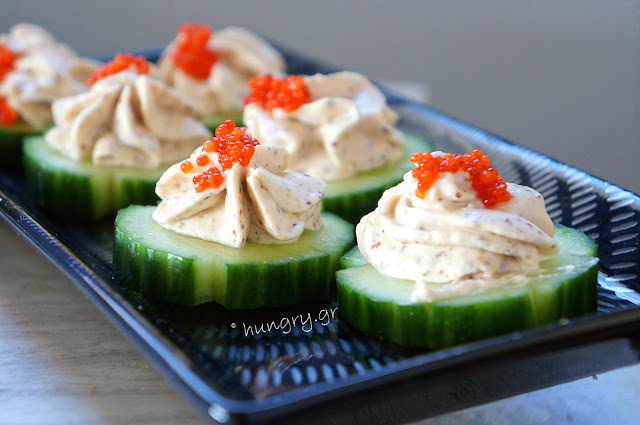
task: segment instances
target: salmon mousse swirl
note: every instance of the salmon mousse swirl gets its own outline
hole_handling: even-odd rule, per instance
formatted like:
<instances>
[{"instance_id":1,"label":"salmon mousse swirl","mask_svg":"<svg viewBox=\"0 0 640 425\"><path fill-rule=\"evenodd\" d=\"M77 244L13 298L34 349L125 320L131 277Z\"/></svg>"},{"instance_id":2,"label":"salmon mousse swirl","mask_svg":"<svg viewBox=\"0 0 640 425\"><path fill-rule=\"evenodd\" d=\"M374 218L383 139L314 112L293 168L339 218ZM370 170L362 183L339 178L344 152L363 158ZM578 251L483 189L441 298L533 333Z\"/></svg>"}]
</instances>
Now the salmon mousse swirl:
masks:
<instances>
[{"instance_id":1,"label":"salmon mousse swirl","mask_svg":"<svg viewBox=\"0 0 640 425\"><path fill-rule=\"evenodd\" d=\"M404 151L405 141L403 134L395 127L397 116L387 104L384 95L364 76L351 72L339 72L327 75L319 74L311 76L291 76L279 80L270 76L258 77L250 82L251 91L245 102L243 117L247 129L266 145L284 146L289 152L292 171L307 173L326 180L345 178L367 170L373 169L398 159Z\"/></svg>"},{"instance_id":2,"label":"salmon mousse swirl","mask_svg":"<svg viewBox=\"0 0 640 425\"><path fill-rule=\"evenodd\" d=\"M526 274L538 270L540 261L557 256L560 247L553 240L554 226L546 211L543 197L531 188L511 183L505 183L489 165L488 158L477 151L466 156L439 153L423 154L438 160L448 171L438 172L438 165L428 164L405 175L403 182L385 192L374 211L362 218L356 229L358 245L366 260L382 274L401 279L415 280L416 288L412 297L414 301L432 300L455 293L469 292L500 283L502 275ZM486 159L485 165L478 164Z\"/></svg>"},{"instance_id":3,"label":"salmon mousse swirl","mask_svg":"<svg viewBox=\"0 0 640 425\"><path fill-rule=\"evenodd\" d=\"M179 29L176 39L169 44L161 56L159 63L160 76L166 83L175 88L178 92L196 111L200 119L232 113L238 114L242 109L243 101L248 92L247 82L254 76L265 73L282 74L285 69L285 63L278 51L252 32L242 28L231 27L215 32L205 24L186 23Z\"/></svg>"},{"instance_id":4,"label":"salmon mousse swirl","mask_svg":"<svg viewBox=\"0 0 640 425\"><path fill-rule=\"evenodd\" d=\"M53 124L51 109L52 102L63 97L78 94L88 90L87 79L98 66L97 62L77 57L69 47L56 41L51 34L39 27L31 24L17 24L6 34L0 35L0 97L15 113L15 117L10 124L25 124L34 129L41 129Z\"/></svg>"},{"instance_id":5,"label":"salmon mousse swirl","mask_svg":"<svg viewBox=\"0 0 640 425\"><path fill-rule=\"evenodd\" d=\"M120 166L143 168L153 168L163 164L170 164L186 156L211 135L204 125L194 118L194 112L174 90L156 78L140 59L119 57L110 65L119 64L115 69L107 65L93 77L91 90L85 93L55 101L52 108L55 126L45 134L46 141L63 155L78 160L88 160L97 165ZM131 66L122 65L123 61Z\"/></svg>"},{"instance_id":6,"label":"salmon mousse swirl","mask_svg":"<svg viewBox=\"0 0 640 425\"><path fill-rule=\"evenodd\" d=\"M237 248L241 247L248 241L261 244L282 244L295 242L306 229L315 230L320 229L320 214L325 185L324 181L305 174L286 172L288 154L284 148L261 145L241 127L236 128L233 121L227 121L217 129L215 137L194 151L188 159L169 168L157 183L156 192L162 201L153 213L153 219L163 227L185 235Z\"/></svg>"}]
</instances>

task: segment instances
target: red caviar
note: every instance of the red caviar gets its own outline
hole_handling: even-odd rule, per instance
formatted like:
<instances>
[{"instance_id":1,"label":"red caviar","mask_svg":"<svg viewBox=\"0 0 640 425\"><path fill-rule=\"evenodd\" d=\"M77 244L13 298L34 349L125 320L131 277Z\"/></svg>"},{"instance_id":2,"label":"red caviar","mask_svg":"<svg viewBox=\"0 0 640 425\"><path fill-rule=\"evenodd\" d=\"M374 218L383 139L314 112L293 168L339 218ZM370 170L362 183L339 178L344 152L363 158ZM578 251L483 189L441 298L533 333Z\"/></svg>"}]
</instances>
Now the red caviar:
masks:
<instances>
[{"instance_id":1,"label":"red caviar","mask_svg":"<svg viewBox=\"0 0 640 425\"><path fill-rule=\"evenodd\" d=\"M14 52L4 45L0 43L0 83L5 78L7 74L15 69L15 62L17 58Z\"/></svg>"},{"instance_id":2,"label":"red caviar","mask_svg":"<svg viewBox=\"0 0 640 425\"><path fill-rule=\"evenodd\" d=\"M224 177L221 170L217 166L212 166L207 170L194 176L193 179L193 184L194 182L196 192L200 193L207 189L212 188L217 188L224 182Z\"/></svg>"},{"instance_id":3,"label":"red caviar","mask_svg":"<svg viewBox=\"0 0 640 425\"><path fill-rule=\"evenodd\" d=\"M15 62L17 58L14 52L4 45L0 43L0 81L1 83L8 74L15 69ZM10 106L4 97L0 96L0 125L7 126L13 125L17 121L18 115L16 111Z\"/></svg>"},{"instance_id":4,"label":"red caviar","mask_svg":"<svg viewBox=\"0 0 640 425\"><path fill-rule=\"evenodd\" d=\"M0 96L0 125L6 126L10 126L14 124L17 120L18 116L17 112L8 104L4 97Z\"/></svg>"},{"instance_id":5,"label":"red caviar","mask_svg":"<svg viewBox=\"0 0 640 425\"><path fill-rule=\"evenodd\" d=\"M203 144L203 151L209 153L217 153L219 163L221 168L214 166L203 172L196 174L193 178L196 192L201 192L210 188L218 188L224 180L223 172L231 168L235 163L245 166L249 165L255 151L255 146L259 145L259 141L247 134L245 127L236 127L234 121L228 119L215 130L215 137ZM196 164L200 166L207 166L211 161L207 154L201 154L196 159ZM193 170L194 166L191 162L186 161L181 164L181 172L188 173Z\"/></svg>"},{"instance_id":6,"label":"red caviar","mask_svg":"<svg viewBox=\"0 0 640 425\"><path fill-rule=\"evenodd\" d=\"M96 70L88 80L88 84L91 86L101 79L120 72L134 68L138 74L147 74L150 70L149 65L144 57L140 56L134 56L131 54L116 54L113 60L105 64L100 68Z\"/></svg>"},{"instance_id":7,"label":"red caviar","mask_svg":"<svg viewBox=\"0 0 640 425\"><path fill-rule=\"evenodd\" d=\"M509 201L511 196L507 189L507 185L497 171L491 166L489 157L483 154L481 150L475 150L470 154L457 155L449 153L443 156L433 157L429 152L412 154L411 162L417 165L411 175L417 180L418 184L416 195L422 199L438 177L439 172L448 172L455 173L459 171L467 172L473 188L485 207L493 207L498 204Z\"/></svg>"},{"instance_id":8,"label":"red caviar","mask_svg":"<svg viewBox=\"0 0 640 425\"><path fill-rule=\"evenodd\" d=\"M266 110L270 111L276 108L281 108L288 112L292 112L300 107L304 104L311 102L311 96L303 76L297 75L293 75L283 78L275 78L270 75L260 75L252 78L249 82L249 95L244 99L244 104L255 103L259 104Z\"/></svg>"},{"instance_id":9,"label":"red caviar","mask_svg":"<svg viewBox=\"0 0 640 425\"><path fill-rule=\"evenodd\" d=\"M191 23L185 23L179 29L176 43L170 55L175 66L191 77L202 80L207 79L213 66L217 60L217 53L207 45L211 35L211 28L205 24Z\"/></svg>"}]
</instances>

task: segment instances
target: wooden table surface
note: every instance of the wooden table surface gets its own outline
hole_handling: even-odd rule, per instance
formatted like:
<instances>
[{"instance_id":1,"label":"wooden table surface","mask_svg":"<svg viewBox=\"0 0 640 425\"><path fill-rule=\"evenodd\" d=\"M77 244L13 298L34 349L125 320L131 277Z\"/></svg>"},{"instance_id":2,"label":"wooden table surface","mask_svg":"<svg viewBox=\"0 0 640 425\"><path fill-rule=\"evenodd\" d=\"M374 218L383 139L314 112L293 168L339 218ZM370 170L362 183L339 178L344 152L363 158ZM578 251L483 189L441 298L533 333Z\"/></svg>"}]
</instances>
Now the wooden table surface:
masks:
<instances>
[{"instance_id":1,"label":"wooden table surface","mask_svg":"<svg viewBox=\"0 0 640 425\"><path fill-rule=\"evenodd\" d=\"M90 301L83 296L73 283L0 219L0 424L185 424L202 424L206 423L149 364L137 350L110 324ZM640 424L640 366L636 365L604 374L595 379L589 378L422 421L421 425L448 424L547 424Z\"/></svg>"}]
</instances>

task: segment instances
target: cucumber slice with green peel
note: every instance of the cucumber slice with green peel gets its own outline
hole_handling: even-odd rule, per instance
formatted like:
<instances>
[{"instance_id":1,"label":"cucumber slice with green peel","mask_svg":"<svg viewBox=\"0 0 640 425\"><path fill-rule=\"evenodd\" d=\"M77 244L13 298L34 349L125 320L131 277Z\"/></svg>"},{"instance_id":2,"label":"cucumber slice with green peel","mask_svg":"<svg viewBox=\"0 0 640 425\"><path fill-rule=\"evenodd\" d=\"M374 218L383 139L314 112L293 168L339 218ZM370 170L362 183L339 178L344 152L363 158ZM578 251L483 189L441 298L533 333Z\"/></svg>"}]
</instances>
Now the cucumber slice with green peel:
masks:
<instances>
[{"instance_id":1,"label":"cucumber slice with green peel","mask_svg":"<svg viewBox=\"0 0 640 425\"><path fill-rule=\"evenodd\" d=\"M61 155L47 144L43 137L30 137L24 140L23 155L27 188L36 204L50 214L60 217L84 221L96 221L106 217L115 215L118 210L131 204L156 204L158 199L155 193L155 184L166 169L166 166L150 169L136 169L124 167L97 166L87 161L75 161Z\"/></svg>"},{"instance_id":2,"label":"cucumber slice with green peel","mask_svg":"<svg viewBox=\"0 0 640 425\"><path fill-rule=\"evenodd\" d=\"M217 127L225 121L228 120L233 120L238 127L243 125L243 113L241 109L237 111L230 111L226 113L222 113L214 116L207 117L202 119L202 123L214 134Z\"/></svg>"},{"instance_id":3,"label":"cucumber slice with green peel","mask_svg":"<svg viewBox=\"0 0 640 425\"><path fill-rule=\"evenodd\" d=\"M337 295L341 318L355 327L376 337L410 347L442 348L556 322L563 318L569 318L596 311L598 261L592 240L578 230L556 225L555 239L562 248L559 257L541 262L539 270L535 273L519 276L505 276L497 278L505 281L491 289L468 295L460 295L433 302L412 302L410 298L415 285L413 281L397 279L382 275L366 262L356 247L343 256L340 264L346 268L337 272Z\"/></svg>"},{"instance_id":4,"label":"cucumber slice with green peel","mask_svg":"<svg viewBox=\"0 0 640 425\"><path fill-rule=\"evenodd\" d=\"M23 141L26 137L40 134L45 130L39 129L33 129L25 125L18 125L7 127L0 126L0 169L5 170L16 170L20 168L22 163L21 159L22 155L22 145Z\"/></svg>"},{"instance_id":5,"label":"cucumber slice with green peel","mask_svg":"<svg viewBox=\"0 0 640 425\"><path fill-rule=\"evenodd\" d=\"M361 217L376 208L378 201L385 190L401 182L405 173L415 168L409 159L414 152L422 152L434 150L431 142L419 136L405 133L406 143L405 150L401 158L394 162L375 169L363 172L353 176L338 180L328 181L323 200L323 210L332 212L353 223L357 223Z\"/></svg>"},{"instance_id":6,"label":"cucumber slice with green peel","mask_svg":"<svg viewBox=\"0 0 640 425\"><path fill-rule=\"evenodd\" d=\"M560 251L564 254L581 255L595 257L598 255L598 249L594 240L581 231L554 222L555 231L554 238L560 247Z\"/></svg>"},{"instance_id":7,"label":"cucumber slice with green peel","mask_svg":"<svg viewBox=\"0 0 640 425\"><path fill-rule=\"evenodd\" d=\"M246 309L290 305L329 297L331 284L334 280L340 256L354 244L353 225L330 213L321 213L322 228L316 231L306 230L295 243L279 245L261 245L248 242L243 248L234 248L178 234L159 226L151 217L154 207L131 206L118 212L115 224L114 273L123 284L150 298L189 306L214 301L229 309Z\"/></svg>"}]
</instances>

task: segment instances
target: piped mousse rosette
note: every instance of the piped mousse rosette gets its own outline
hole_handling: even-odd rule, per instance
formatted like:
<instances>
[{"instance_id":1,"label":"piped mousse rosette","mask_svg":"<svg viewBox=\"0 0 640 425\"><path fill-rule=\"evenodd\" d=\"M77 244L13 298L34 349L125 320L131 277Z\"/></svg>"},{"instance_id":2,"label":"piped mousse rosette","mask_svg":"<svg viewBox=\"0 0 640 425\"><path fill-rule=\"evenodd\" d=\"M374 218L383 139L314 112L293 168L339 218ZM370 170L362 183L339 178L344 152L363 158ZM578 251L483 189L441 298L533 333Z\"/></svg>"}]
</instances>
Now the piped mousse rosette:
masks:
<instances>
[{"instance_id":1,"label":"piped mousse rosette","mask_svg":"<svg viewBox=\"0 0 640 425\"><path fill-rule=\"evenodd\" d=\"M0 157L3 164L20 163L17 159L20 155L22 138L27 135L39 133L52 124L51 104L54 100L88 90L87 79L97 66L96 62L80 58L66 45L56 42L52 35L38 26L23 23L15 25L8 34L0 34Z\"/></svg>"},{"instance_id":2,"label":"piped mousse rosette","mask_svg":"<svg viewBox=\"0 0 640 425\"><path fill-rule=\"evenodd\" d=\"M228 120L217 128L214 137L195 150L187 160L172 165L157 182L156 191L162 202L156 207L131 206L118 212L116 221L114 259L114 271L122 283L149 297L186 305L193 305L214 301L229 309L241 309L280 306L327 298L342 254L354 244L353 226L335 215L320 212L325 184L322 180L305 174L286 171L289 155L283 147L262 145L242 128Z\"/></svg>"},{"instance_id":3,"label":"piped mousse rosette","mask_svg":"<svg viewBox=\"0 0 640 425\"><path fill-rule=\"evenodd\" d=\"M165 82L175 88L196 111L199 117L212 129L230 117L237 121L241 121L243 101L248 92L247 83L249 79L259 74L270 73L279 74L285 72L285 63L278 51L256 35L243 28L231 27L215 32L207 25L198 23L186 23L179 28L176 38L167 47L163 53L159 62L160 75Z\"/></svg>"},{"instance_id":4,"label":"piped mousse rosette","mask_svg":"<svg viewBox=\"0 0 640 425\"><path fill-rule=\"evenodd\" d=\"M412 135L405 135L395 127L397 115L387 104L384 95L364 76L351 72L340 72L326 75L276 77L269 75L255 77L249 82L250 92L245 101L243 119L249 131L258 137L264 145L285 147L289 153L291 171L308 173L328 182L324 202L324 209L338 214L355 223L366 213L372 210L384 190L398 183L410 168L409 158L411 152L431 149L431 144L422 138Z\"/></svg>"},{"instance_id":5,"label":"piped mousse rosette","mask_svg":"<svg viewBox=\"0 0 640 425\"><path fill-rule=\"evenodd\" d=\"M404 176L403 182L385 192L374 211L363 217L356 228L357 246L341 259L342 270L336 275L341 318L365 332L401 345L440 348L551 323L595 311L597 291L597 248L593 241L581 231L553 223L547 214L542 196L532 188L505 182L491 165L489 158L477 149L470 154L418 153L410 158L416 167Z\"/></svg>"},{"instance_id":6,"label":"piped mousse rosette","mask_svg":"<svg viewBox=\"0 0 640 425\"><path fill-rule=\"evenodd\" d=\"M54 215L86 220L96 220L116 213L118 209L133 203L155 204L157 199L154 193L155 184L169 164L187 155L211 134L204 125L194 118L194 112L174 90L153 76L154 69L144 58L131 55L116 55L115 59L96 71L89 79L91 90L85 93L56 100L52 106L55 125L42 137L26 139L24 148L27 182L40 206Z\"/></svg>"}]
</instances>

